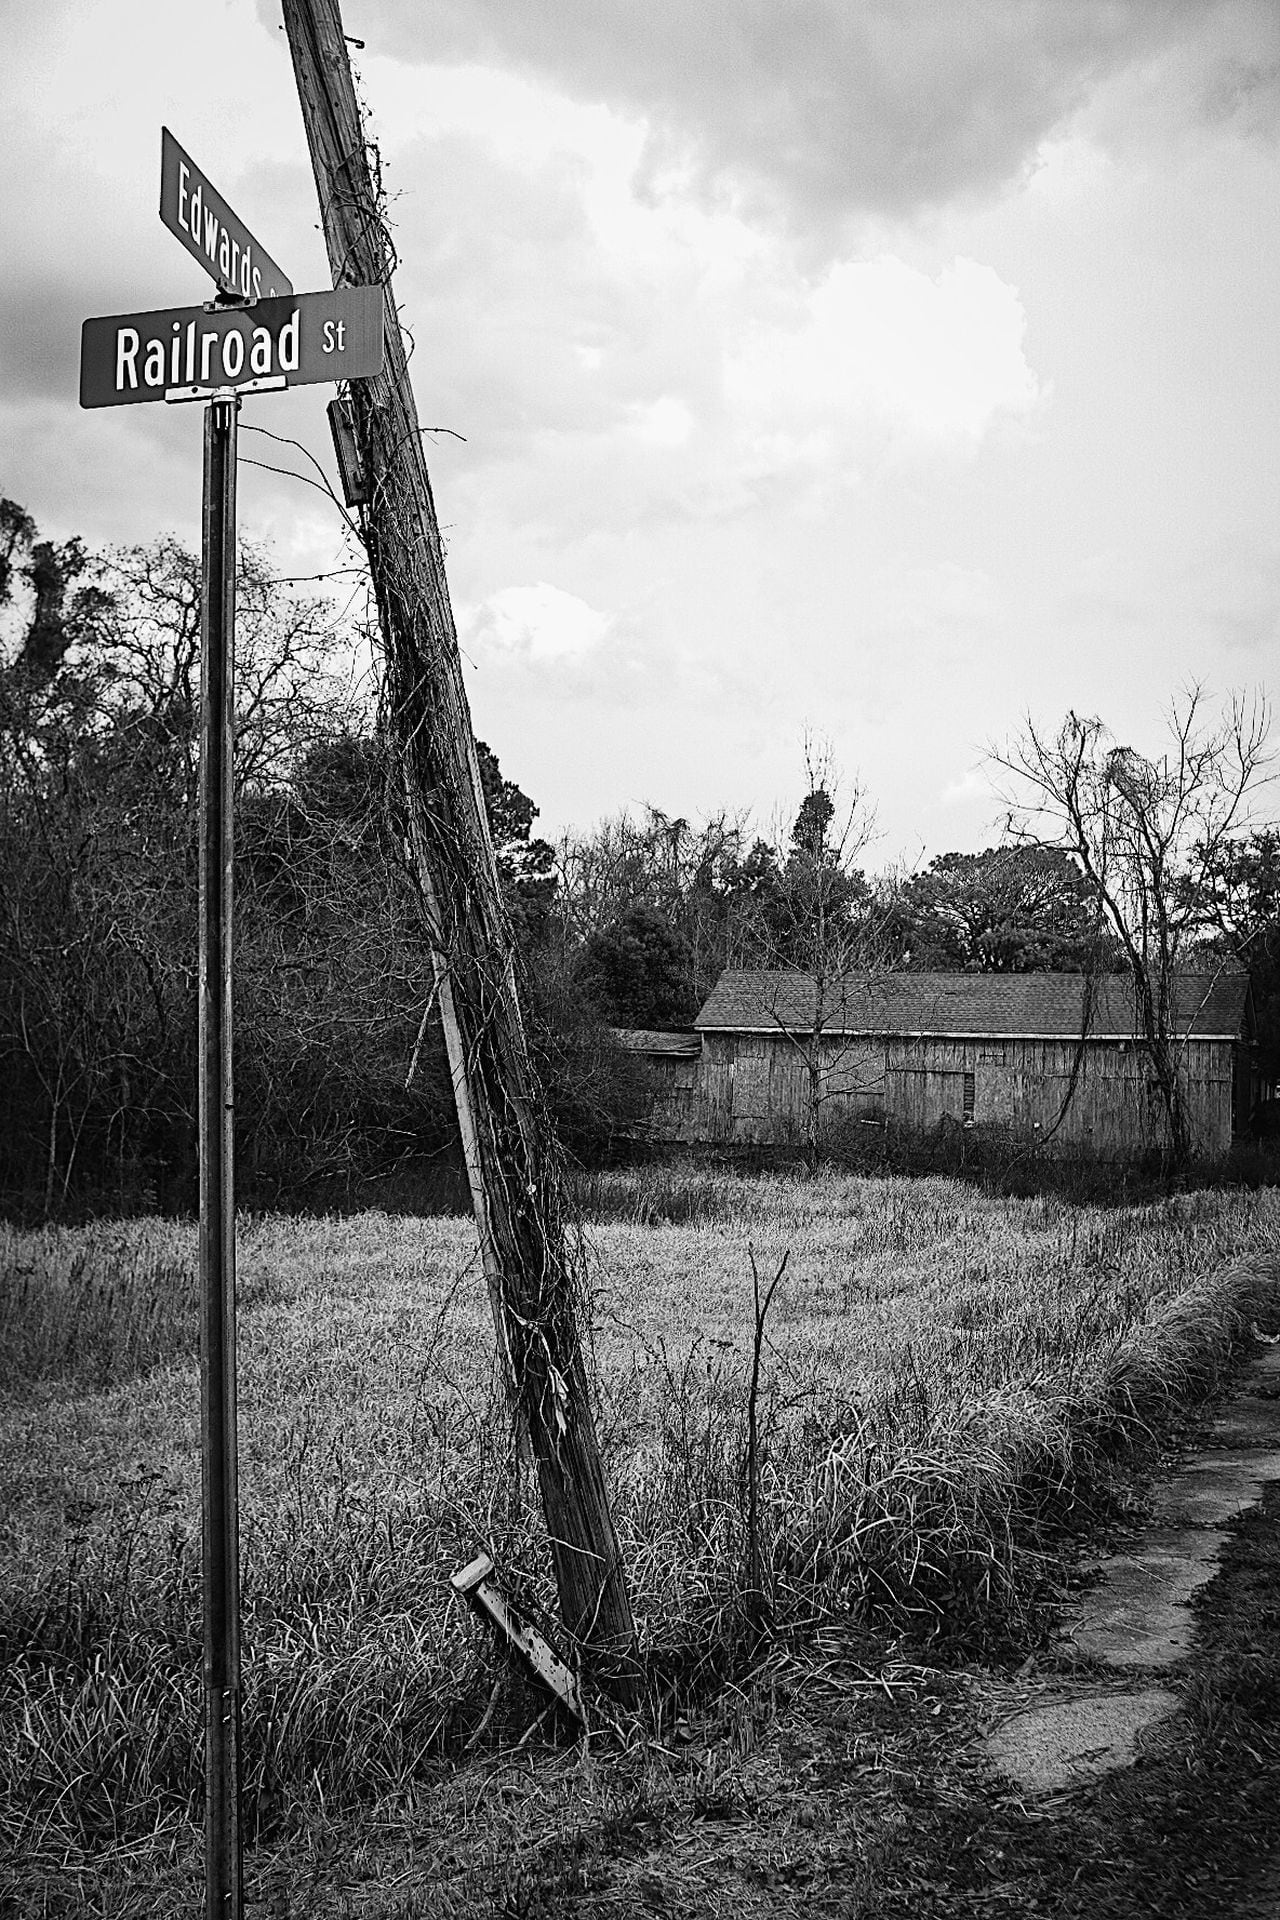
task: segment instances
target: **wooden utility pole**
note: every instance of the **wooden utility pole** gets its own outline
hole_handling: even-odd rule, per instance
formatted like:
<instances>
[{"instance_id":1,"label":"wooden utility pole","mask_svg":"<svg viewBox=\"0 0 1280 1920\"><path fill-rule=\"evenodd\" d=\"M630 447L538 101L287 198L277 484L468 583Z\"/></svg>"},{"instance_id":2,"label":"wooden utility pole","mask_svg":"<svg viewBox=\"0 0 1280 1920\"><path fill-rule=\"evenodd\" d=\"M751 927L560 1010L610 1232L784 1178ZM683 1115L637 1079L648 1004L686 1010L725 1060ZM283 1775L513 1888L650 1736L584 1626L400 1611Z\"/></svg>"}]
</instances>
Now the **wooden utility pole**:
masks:
<instances>
[{"instance_id":1,"label":"wooden utility pole","mask_svg":"<svg viewBox=\"0 0 1280 1920\"><path fill-rule=\"evenodd\" d=\"M579 1325L584 1293L581 1257L569 1225L561 1160L526 1043L515 987L512 938L490 839L438 528L391 278L393 252L357 105L337 0L282 0L284 16L317 188L334 285L379 283L384 287L386 353L382 375L350 384L353 426L370 496L360 511L384 647L384 694L397 752L410 847L424 907L477 1226L501 1344L536 1465L565 1627L600 1680L624 1700L634 1696L637 1680L634 1623L599 1454Z\"/></svg>"}]
</instances>

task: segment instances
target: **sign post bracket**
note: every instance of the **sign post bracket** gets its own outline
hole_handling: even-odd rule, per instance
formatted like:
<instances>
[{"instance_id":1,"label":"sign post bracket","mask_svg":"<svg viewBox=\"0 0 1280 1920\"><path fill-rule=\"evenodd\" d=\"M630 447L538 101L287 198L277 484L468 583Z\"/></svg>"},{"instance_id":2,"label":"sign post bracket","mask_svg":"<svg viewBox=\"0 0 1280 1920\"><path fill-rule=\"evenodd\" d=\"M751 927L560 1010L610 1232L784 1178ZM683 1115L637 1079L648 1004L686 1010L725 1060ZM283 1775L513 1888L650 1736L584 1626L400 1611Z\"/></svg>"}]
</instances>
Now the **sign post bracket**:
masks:
<instances>
[{"instance_id":1,"label":"sign post bracket","mask_svg":"<svg viewBox=\"0 0 1280 1920\"><path fill-rule=\"evenodd\" d=\"M210 402L231 399L242 395L286 390L288 383L286 376L281 374L273 376L265 376L242 383L235 387L208 388L197 385L172 387L164 391L164 400L170 404L199 401Z\"/></svg>"}]
</instances>

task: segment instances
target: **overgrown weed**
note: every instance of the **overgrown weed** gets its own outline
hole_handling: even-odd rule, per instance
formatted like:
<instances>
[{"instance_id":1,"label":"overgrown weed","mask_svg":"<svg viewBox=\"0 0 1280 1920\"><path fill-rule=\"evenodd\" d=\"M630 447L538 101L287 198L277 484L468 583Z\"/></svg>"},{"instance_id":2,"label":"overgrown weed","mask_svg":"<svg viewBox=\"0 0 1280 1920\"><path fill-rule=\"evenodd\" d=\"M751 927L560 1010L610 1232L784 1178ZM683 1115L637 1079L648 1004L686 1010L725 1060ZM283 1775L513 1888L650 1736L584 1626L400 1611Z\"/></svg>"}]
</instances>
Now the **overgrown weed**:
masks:
<instances>
[{"instance_id":1,"label":"overgrown weed","mask_svg":"<svg viewBox=\"0 0 1280 1920\"><path fill-rule=\"evenodd\" d=\"M687 1166L654 1165L615 1170L577 1173L573 1182L575 1197L585 1216L594 1223L623 1222L633 1227L729 1220L742 1208L742 1179L730 1172L711 1170L695 1164Z\"/></svg>"},{"instance_id":2,"label":"overgrown weed","mask_svg":"<svg viewBox=\"0 0 1280 1920\"><path fill-rule=\"evenodd\" d=\"M1277 1244L1275 1194L1184 1194L1125 1211L983 1195L951 1179L715 1175L703 1196L685 1171L646 1201L640 1183L609 1175L613 1219L596 1230L593 1275L602 1436L656 1708L706 1679L740 1670L761 1627L753 1580L778 1631L803 1634L861 1617L934 1638L1027 1625L1046 1577L1045 1531L1103 1482L1117 1448L1158 1431L1183 1398L1212 1384L1250 1319L1275 1320L1275 1282L1231 1263ZM336 1808L401 1794L478 1735L500 1740L529 1708L517 1684L495 1694L493 1650L450 1595L448 1573L484 1545L513 1595L554 1638L553 1589L535 1504L518 1479L494 1373L488 1305L463 1221L247 1220L242 1237L241 1453L244 1557L246 1815L251 1836L270 1836L307 1806ZM190 1819L199 1801L199 1454L189 1312L195 1242L146 1222L6 1241L27 1288L8 1322L22 1333L2 1429L5 1563L0 1574L0 1782L9 1842L93 1848ZM749 1249L765 1271L790 1260L761 1342L753 1475L748 1416L754 1342Z\"/></svg>"}]
</instances>

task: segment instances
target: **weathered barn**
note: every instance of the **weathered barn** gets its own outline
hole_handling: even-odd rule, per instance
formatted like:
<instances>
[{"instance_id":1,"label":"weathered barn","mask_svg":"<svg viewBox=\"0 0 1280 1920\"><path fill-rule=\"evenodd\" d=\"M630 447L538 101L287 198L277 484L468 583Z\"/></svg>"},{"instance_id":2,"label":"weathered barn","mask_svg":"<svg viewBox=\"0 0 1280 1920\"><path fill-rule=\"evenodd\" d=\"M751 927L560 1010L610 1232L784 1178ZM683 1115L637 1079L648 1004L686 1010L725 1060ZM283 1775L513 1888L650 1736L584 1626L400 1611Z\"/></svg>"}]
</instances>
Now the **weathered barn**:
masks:
<instances>
[{"instance_id":1,"label":"weathered barn","mask_svg":"<svg viewBox=\"0 0 1280 1920\"><path fill-rule=\"evenodd\" d=\"M1108 975L1093 981L1086 1020L1086 980L1080 974L905 973L825 984L821 1021L817 1019L818 986L810 975L732 970L724 973L697 1017L694 1035L627 1035L623 1043L647 1058L654 1090L651 1131L667 1140L782 1143L806 1137L812 1114L824 1129L834 1121L922 1134L948 1122L1108 1158L1126 1158L1165 1144L1167 1127L1160 1093L1140 1045L1134 987L1128 976ZM1245 1125L1257 1090L1252 1008L1245 974L1178 977L1175 1002L1180 1068L1195 1151L1209 1157L1222 1154Z\"/></svg>"},{"instance_id":2,"label":"weathered barn","mask_svg":"<svg viewBox=\"0 0 1280 1920\"><path fill-rule=\"evenodd\" d=\"M698 1102L698 1075L702 1045L701 1036L695 1032L633 1029L613 1029L613 1037L623 1050L639 1058L644 1063L648 1092L647 1132L657 1139L694 1141L705 1136L688 1130Z\"/></svg>"}]
</instances>

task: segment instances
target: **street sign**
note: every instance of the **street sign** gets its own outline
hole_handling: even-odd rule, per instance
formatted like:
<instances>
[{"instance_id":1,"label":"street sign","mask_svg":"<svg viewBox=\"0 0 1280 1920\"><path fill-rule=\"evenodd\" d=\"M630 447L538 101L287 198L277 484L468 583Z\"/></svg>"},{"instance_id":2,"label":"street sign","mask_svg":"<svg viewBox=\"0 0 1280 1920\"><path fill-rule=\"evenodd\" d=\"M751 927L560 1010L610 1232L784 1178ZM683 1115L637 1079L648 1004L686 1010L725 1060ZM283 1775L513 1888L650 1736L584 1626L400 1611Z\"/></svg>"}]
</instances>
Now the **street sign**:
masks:
<instances>
[{"instance_id":1,"label":"street sign","mask_svg":"<svg viewBox=\"0 0 1280 1920\"><path fill-rule=\"evenodd\" d=\"M166 128L162 128L160 219L212 276L221 292L250 303L292 292L292 284Z\"/></svg>"},{"instance_id":2,"label":"street sign","mask_svg":"<svg viewBox=\"0 0 1280 1920\"><path fill-rule=\"evenodd\" d=\"M88 408L173 399L200 399L215 391L250 390L366 378L381 371L383 354L383 292L380 286L365 286L286 296L243 308L195 307L90 319L83 323L79 404Z\"/></svg>"},{"instance_id":3,"label":"street sign","mask_svg":"<svg viewBox=\"0 0 1280 1920\"><path fill-rule=\"evenodd\" d=\"M241 1803L241 1615L236 1389L236 1252L232 1048L234 948L234 783L237 434L241 394L310 383L355 381L381 373L384 353L384 287L368 285L299 294L167 130L162 128L160 219L214 278L220 298L205 305L96 318L82 323L80 405L93 408L157 401L205 401L202 563L198 935L198 1130L200 1243L203 1683L205 1750L205 1913L240 1920L243 1910ZM364 504L371 496L348 410L337 401L331 411L347 503Z\"/></svg>"}]
</instances>

